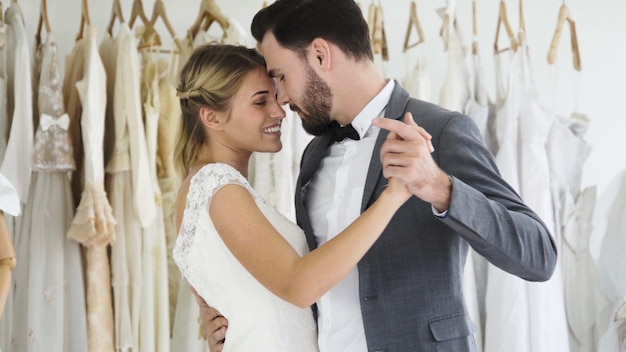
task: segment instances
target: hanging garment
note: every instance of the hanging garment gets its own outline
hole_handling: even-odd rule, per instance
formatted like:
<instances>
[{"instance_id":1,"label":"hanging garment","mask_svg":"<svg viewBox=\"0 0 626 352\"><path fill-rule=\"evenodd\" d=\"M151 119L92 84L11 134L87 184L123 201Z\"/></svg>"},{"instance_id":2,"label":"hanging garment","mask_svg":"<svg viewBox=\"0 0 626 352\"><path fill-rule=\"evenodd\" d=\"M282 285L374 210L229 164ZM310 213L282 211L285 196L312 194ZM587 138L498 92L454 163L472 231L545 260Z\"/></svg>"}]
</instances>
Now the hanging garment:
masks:
<instances>
[{"instance_id":1,"label":"hanging garment","mask_svg":"<svg viewBox=\"0 0 626 352\"><path fill-rule=\"evenodd\" d=\"M157 160L157 134L160 110L159 89L159 61L153 58L151 63L145 62L143 79L144 97L145 139L147 146L148 171L153 192L152 198L146 201L156 208L157 217L144 230L142 238L142 261L143 277L141 301L140 330L140 341L139 350L147 352L170 352L170 339L168 279L165 230L162 206L162 198L157 176L156 166Z\"/></svg>"},{"instance_id":2,"label":"hanging garment","mask_svg":"<svg viewBox=\"0 0 626 352\"><path fill-rule=\"evenodd\" d=\"M69 117L65 112L61 90L61 77L59 71L57 48L53 35L49 33L46 42L41 49L42 55L38 94L38 102L41 118L35 137L33 161L33 181L22 219L22 229L16 244L20 260L16 277L14 348L20 351L41 351L46 350L83 352L87 350L87 337L83 269L78 242L65 238L74 214L69 178L66 173L74 169L73 153L68 131Z\"/></svg>"},{"instance_id":3,"label":"hanging garment","mask_svg":"<svg viewBox=\"0 0 626 352\"><path fill-rule=\"evenodd\" d=\"M2 25L0 27L0 40L3 44L0 47L0 166L4 158L7 142L10 127L7 114L7 87L6 56L6 27L2 21ZM0 327L0 346L2 346L2 330Z\"/></svg>"},{"instance_id":4,"label":"hanging garment","mask_svg":"<svg viewBox=\"0 0 626 352\"><path fill-rule=\"evenodd\" d=\"M515 188L525 201L542 219L553 233L555 228L550 185L550 166L545 146L554 118L538 101L534 89L526 45L523 42L518 51L512 54L514 59L509 66L509 92L498 111L497 122L498 152L496 160L504 178ZM518 351L568 351L569 345L563 291L562 266L558 261L557 266L551 279L543 283L526 282L507 274L502 273L490 266L487 288L487 313L486 350L498 351L507 346ZM490 316L499 318L492 320ZM559 246L558 238L555 244ZM502 63L496 60L497 65Z\"/></svg>"},{"instance_id":5,"label":"hanging garment","mask_svg":"<svg viewBox=\"0 0 626 352\"><path fill-rule=\"evenodd\" d=\"M106 38L101 45L102 52L110 46L114 55L107 66L112 70L108 75L112 82L113 88L110 96L115 139L113 143L113 152L105 170L109 176L108 193L117 222L115 229L117 238L111 247L111 267L115 314L116 348L120 350L138 350L140 346L140 333L143 281L144 275L141 263L143 232L156 218L157 210L153 202L153 192L150 178L148 158L141 111L141 100L139 86L139 59L136 49L137 45L132 33L127 24L121 24L116 38L112 41Z\"/></svg>"},{"instance_id":6,"label":"hanging garment","mask_svg":"<svg viewBox=\"0 0 626 352\"><path fill-rule=\"evenodd\" d=\"M430 76L427 70L424 54L420 50L417 57L415 60L415 65L411 71L407 70L408 74L403 81L402 84L412 97L420 100L432 102L432 84ZM409 54L407 52L404 57L407 58Z\"/></svg>"},{"instance_id":7,"label":"hanging garment","mask_svg":"<svg viewBox=\"0 0 626 352\"><path fill-rule=\"evenodd\" d=\"M469 79L468 72L465 61L465 55L460 36L454 23L454 4L451 4L446 10L449 17L447 29L444 38L448 52L448 63L445 80L440 92L439 103L442 107L459 112L463 112L467 103L470 98ZM475 256L474 251L470 249L464 266L463 283L463 291L469 315L472 321L476 323L477 330L474 335L477 351L482 352L483 348L483 337L481 316L476 277L476 271L474 265L474 260Z\"/></svg>"},{"instance_id":8,"label":"hanging garment","mask_svg":"<svg viewBox=\"0 0 626 352\"><path fill-rule=\"evenodd\" d=\"M519 49L521 53L521 78L523 83L521 108L519 114L519 164L520 195L527 205L532 208L541 219L553 235L555 230L555 225L550 178L550 168L546 145L554 120L554 115L541 105L534 88L527 45L522 42ZM562 262L557 260L555 271L549 280L541 283L527 282L528 289L531 348L533 352L569 351L569 342L567 320L565 309L563 273ZM554 238L557 249L561 248L561 242L559 238Z\"/></svg>"},{"instance_id":9,"label":"hanging garment","mask_svg":"<svg viewBox=\"0 0 626 352\"><path fill-rule=\"evenodd\" d=\"M172 258L172 252L177 235L175 219L175 204L181 181L175 169L174 158L174 152L176 141L179 137L180 123L182 114L179 99L176 95L176 89L173 82L178 81L175 77L177 68L176 60L179 58L171 54L167 64L162 61L154 67L159 69L158 76L158 89L159 111L157 134L157 152L156 161L158 184L161 191L161 206L165 231L168 280L170 331L173 322L176 309L176 303L180 278L180 273Z\"/></svg>"},{"instance_id":10,"label":"hanging garment","mask_svg":"<svg viewBox=\"0 0 626 352\"><path fill-rule=\"evenodd\" d=\"M486 318L484 336L484 352L491 352L509 351L514 352L531 352L530 346L529 325L529 306L527 289L525 281L518 277L507 273L488 263L485 302ZM497 101L496 106L496 116L497 136L499 148L495 158L502 177L519 193L518 163L517 158L518 153L517 142L519 113L521 101L521 81L518 74L520 67L520 50L516 52L508 52L497 54L494 58L496 70ZM508 73L504 84L501 70L505 60L508 61Z\"/></svg>"},{"instance_id":11,"label":"hanging garment","mask_svg":"<svg viewBox=\"0 0 626 352\"><path fill-rule=\"evenodd\" d=\"M609 314L601 317L603 325L607 325L600 340L597 351L604 352L624 351L626 347L626 258L626 250L626 169L616 175L599 198L593 221L594 230L591 241L593 246L590 250L594 261L598 269L600 286L609 303Z\"/></svg>"},{"instance_id":12,"label":"hanging garment","mask_svg":"<svg viewBox=\"0 0 626 352\"><path fill-rule=\"evenodd\" d=\"M468 72L465 60L464 48L457 29L454 25L454 7L447 10L449 16L448 25L444 39L448 53L448 63L446 73L446 77L440 91L439 100L439 105L447 109L460 112L463 112L470 97L469 80Z\"/></svg>"},{"instance_id":13,"label":"hanging garment","mask_svg":"<svg viewBox=\"0 0 626 352\"><path fill-rule=\"evenodd\" d=\"M87 316L88 348L89 352L113 352L114 334L109 261L106 247L115 240L115 220L104 190L103 143L106 103L106 75L95 43L96 29L90 25L87 37L77 43L77 47L66 61L66 67L73 69L64 81L64 96L68 90L70 95L67 99L72 104L66 104L71 121L70 125L73 142L77 136L83 145L74 143L73 148L82 148L84 167L72 183L80 188L82 175L82 189L79 193L79 204L67 235L85 246L86 268ZM77 67L70 64L83 61L82 73L76 73ZM75 89L70 88L75 78ZM80 115L70 115L77 112L81 111Z\"/></svg>"},{"instance_id":14,"label":"hanging garment","mask_svg":"<svg viewBox=\"0 0 626 352\"><path fill-rule=\"evenodd\" d=\"M561 241L560 251L563 265L565 302L569 331L570 352L595 352L601 334L599 324L596 318L607 308L609 303L601 292L597 270L593 262L589 248L596 197L595 186L581 190L580 186L583 166L591 151L590 145L585 141L584 136L588 128L589 120L585 115L575 113L567 117L556 115L546 146L550 162L551 186L555 217L555 237ZM562 153L567 153L570 157L564 158Z\"/></svg>"},{"instance_id":15,"label":"hanging garment","mask_svg":"<svg viewBox=\"0 0 626 352\"><path fill-rule=\"evenodd\" d=\"M6 44L7 64L7 113L10 132L4 157L0 170L16 189L22 203L27 202L32 168L33 138L32 104L31 63L22 10L16 2L12 2L6 12L5 19L7 27L7 40Z\"/></svg>"},{"instance_id":16,"label":"hanging garment","mask_svg":"<svg viewBox=\"0 0 626 352\"><path fill-rule=\"evenodd\" d=\"M29 49L26 36L22 11L18 3L13 1L5 13L6 35L6 42L2 58L3 68L6 59L6 96L0 99L7 106L0 115L4 127L0 129L7 133L3 142L6 146L3 151L3 157L0 161L0 171L13 186L16 190L22 205L27 202L31 178L33 143L32 106L32 92ZM0 327L0 346L8 350L10 346L14 328L13 300L15 293L11 290L7 299L6 307ZM21 222L19 218L8 215L6 220L9 231L13 236L14 245L17 234L21 233Z\"/></svg>"}]
</instances>

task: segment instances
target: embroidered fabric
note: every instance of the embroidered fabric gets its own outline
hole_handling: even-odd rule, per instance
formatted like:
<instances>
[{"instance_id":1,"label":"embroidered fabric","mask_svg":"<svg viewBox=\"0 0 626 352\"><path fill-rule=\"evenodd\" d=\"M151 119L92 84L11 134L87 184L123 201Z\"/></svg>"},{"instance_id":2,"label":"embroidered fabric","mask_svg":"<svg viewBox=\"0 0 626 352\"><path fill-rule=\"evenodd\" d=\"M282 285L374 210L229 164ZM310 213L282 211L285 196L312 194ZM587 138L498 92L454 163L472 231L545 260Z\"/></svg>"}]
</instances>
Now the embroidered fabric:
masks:
<instances>
[{"instance_id":1,"label":"embroidered fabric","mask_svg":"<svg viewBox=\"0 0 626 352\"><path fill-rule=\"evenodd\" d=\"M40 83L38 93L38 104L41 115L34 142L33 167L34 171L69 171L75 169L72 146L68 130L69 124L69 118L65 111L62 94L62 77L59 70L58 53L58 47L53 35L49 32L46 43L41 48L42 61Z\"/></svg>"},{"instance_id":2,"label":"embroidered fabric","mask_svg":"<svg viewBox=\"0 0 626 352\"><path fill-rule=\"evenodd\" d=\"M301 309L277 297L263 286L241 265L221 239L211 221L208 210L213 195L224 186L229 184L240 185L250 192L256 204L273 226L293 247L301 256L307 252L306 241L301 229L283 216L260 197L243 176L233 168L225 164L207 164L192 178L180 230L173 253L174 259L184 277L189 283L208 304L216 308L230 320L223 352L233 352L257 350L263 345L264 350L280 352L295 351L308 352L317 351L316 340L316 325L310 309Z\"/></svg>"}]
</instances>

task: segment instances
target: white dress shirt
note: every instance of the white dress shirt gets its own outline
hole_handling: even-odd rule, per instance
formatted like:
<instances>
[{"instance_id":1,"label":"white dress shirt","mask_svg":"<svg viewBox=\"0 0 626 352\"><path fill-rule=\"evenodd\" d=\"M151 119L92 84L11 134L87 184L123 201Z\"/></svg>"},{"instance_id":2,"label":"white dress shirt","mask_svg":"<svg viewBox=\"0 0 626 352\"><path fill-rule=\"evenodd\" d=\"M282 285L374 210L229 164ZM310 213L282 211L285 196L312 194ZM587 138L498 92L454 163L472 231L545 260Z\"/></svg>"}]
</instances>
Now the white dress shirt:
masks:
<instances>
[{"instance_id":1,"label":"white dress shirt","mask_svg":"<svg viewBox=\"0 0 626 352\"><path fill-rule=\"evenodd\" d=\"M352 121L352 125L360 135L360 140L346 139L331 146L327 155L322 161L319 169L311 180L306 205L318 245L322 245L348 227L360 214L363 192L371 158L379 130L371 124L373 118L382 116L390 98L395 84L390 78L386 85L363 109ZM320 352L362 352L367 350L364 328L360 309L358 269L355 267L346 277L317 301L319 311L318 322Z\"/></svg>"}]
</instances>

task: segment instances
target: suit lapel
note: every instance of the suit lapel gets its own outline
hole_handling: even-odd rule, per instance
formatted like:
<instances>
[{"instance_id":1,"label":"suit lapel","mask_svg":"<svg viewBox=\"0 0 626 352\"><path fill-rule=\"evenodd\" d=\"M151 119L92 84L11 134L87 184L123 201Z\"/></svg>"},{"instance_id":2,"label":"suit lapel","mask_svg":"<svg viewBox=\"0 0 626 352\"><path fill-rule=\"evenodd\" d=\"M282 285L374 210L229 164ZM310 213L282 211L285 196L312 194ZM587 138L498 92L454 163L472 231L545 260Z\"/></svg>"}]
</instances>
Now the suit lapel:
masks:
<instances>
[{"instance_id":1,"label":"suit lapel","mask_svg":"<svg viewBox=\"0 0 626 352\"><path fill-rule=\"evenodd\" d=\"M381 129L378 136L371 158L365 185L361 207L361 214L368 207L377 185L382 175L382 164L380 158L380 150L389 133L389 131ZM409 95L400 85L396 80L388 105L385 110L384 117L398 120L402 118L409 100Z\"/></svg>"},{"instance_id":2,"label":"suit lapel","mask_svg":"<svg viewBox=\"0 0 626 352\"><path fill-rule=\"evenodd\" d=\"M297 224L304 230L309 248L311 250L315 249L317 245L308 213L305 206L305 199L307 195L309 184L316 170L318 170L321 162L333 140L332 135L326 134L315 138L304 153L302 160L301 168L297 183L295 200Z\"/></svg>"}]
</instances>

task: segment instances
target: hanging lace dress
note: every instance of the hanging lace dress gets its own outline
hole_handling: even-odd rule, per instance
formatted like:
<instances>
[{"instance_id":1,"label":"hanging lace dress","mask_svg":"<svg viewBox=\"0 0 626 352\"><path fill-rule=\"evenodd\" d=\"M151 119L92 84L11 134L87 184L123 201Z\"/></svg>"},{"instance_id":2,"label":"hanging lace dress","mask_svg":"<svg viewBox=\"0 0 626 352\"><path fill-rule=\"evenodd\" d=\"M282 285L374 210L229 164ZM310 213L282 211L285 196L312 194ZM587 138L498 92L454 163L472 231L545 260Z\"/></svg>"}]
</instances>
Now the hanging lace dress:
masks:
<instances>
[{"instance_id":1,"label":"hanging lace dress","mask_svg":"<svg viewBox=\"0 0 626 352\"><path fill-rule=\"evenodd\" d=\"M74 153L77 169L72 178L73 195L77 201L78 206L67 236L81 243L85 248L88 348L90 352L110 352L114 350L114 333L109 260L107 252L108 245L115 240L115 220L104 189L103 143L106 103L106 75L95 43L96 29L90 25L87 32L87 37L80 40L67 58L65 67L69 69L64 79L63 92L70 121L70 131L73 143Z\"/></svg>"},{"instance_id":2,"label":"hanging lace dress","mask_svg":"<svg viewBox=\"0 0 626 352\"><path fill-rule=\"evenodd\" d=\"M48 33L46 42L41 49L41 63L38 94L39 125L35 137L32 183L28 201L24 210L22 231L19 242L20 272L16 277L18 294L15 298L16 307L25 307L25 312L20 308L16 320L16 329L26 327L27 331L15 331L15 349L22 351L42 351L46 350L82 352L87 350L87 338L83 269L78 242L65 238L75 211L67 172L75 168L71 143L68 132L69 117L65 112L61 90L57 45L52 34ZM24 318L26 324L17 323Z\"/></svg>"}]
</instances>

